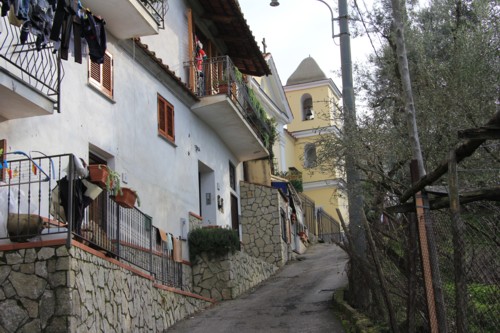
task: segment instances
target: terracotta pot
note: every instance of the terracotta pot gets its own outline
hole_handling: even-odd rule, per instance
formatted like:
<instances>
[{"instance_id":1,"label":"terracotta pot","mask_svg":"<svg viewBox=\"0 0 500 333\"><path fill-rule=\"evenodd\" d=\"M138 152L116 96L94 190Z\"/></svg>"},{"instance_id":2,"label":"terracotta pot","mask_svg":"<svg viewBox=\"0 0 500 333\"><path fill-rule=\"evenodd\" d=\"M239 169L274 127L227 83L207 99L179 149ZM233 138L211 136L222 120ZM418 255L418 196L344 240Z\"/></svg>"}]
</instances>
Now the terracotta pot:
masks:
<instances>
[{"instance_id":1,"label":"terracotta pot","mask_svg":"<svg viewBox=\"0 0 500 333\"><path fill-rule=\"evenodd\" d=\"M94 164L88 166L89 172L89 177L91 182L96 184L100 186L101 188L106 189L106 182L109 174L107 166L102 164Z\"/></svg>"},{"instance_id":2,"label":"terracotta pot","mask_svg":"<svg viewBox=\"0 0 500 333\"><path fill-rule=\"evenodd\" d=\"M121 194L120 192L114 197L114 201L119 205L125 208L134 208L137 197L135 192L131 189L130 188L122 187L121 190Z\"/></svg>"},{"instance_id":3,"label":"terracotta pot","mask_svg":"<svg viewBox=\"0 0 500 333\"><path fill-rule=\"evenodd\" d=\"M219 92L217 93L222 94L227 94L228 92L228 85L227 83L225 84L219 84L218 89L219 87Z\"/></svg>"}]
</instances>

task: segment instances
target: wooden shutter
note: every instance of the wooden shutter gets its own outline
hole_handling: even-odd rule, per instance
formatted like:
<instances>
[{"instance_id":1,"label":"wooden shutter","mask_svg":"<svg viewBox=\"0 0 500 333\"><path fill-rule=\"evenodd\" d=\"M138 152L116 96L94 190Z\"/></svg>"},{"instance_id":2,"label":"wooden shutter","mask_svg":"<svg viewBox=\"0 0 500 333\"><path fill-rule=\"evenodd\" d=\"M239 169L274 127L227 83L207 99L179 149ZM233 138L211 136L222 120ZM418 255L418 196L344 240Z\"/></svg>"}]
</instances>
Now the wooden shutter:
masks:
<instances>
[{"instance_id":1,"label":"wooden shutter","mask_svg":"<svg viewBox=\"0 0 500 333\"><path fill-rule=\"evenodd\" d=\"M166 113L166 105L165 101L160 97L162 96L158 96L158 130L160 135L167 136L166 119L167 118Z\"/></svg>"},{"instance_id":2,"label":"wooden shutter","mask_svg":"<svg viewBox=\"0 0 500 333\"><path fill-rule=\"evenodd\" d=\"M101 70L100 65L92 61L90 61L89 78L95 81L99 84L100 84L101 80Z\"/></svg>"},{"instance_id":3,"label":"wooden shutter","mask_svg":"<svg viewBox=\"0 0 500 333\"><path fill-rule=\"evenodd\" d=\"M170 139L174 141L175 140L174 125L174 109L172 105L171 104L167 104L166 106L167 120L167 135Z\"/></svg>"},{"instance_id":4,"label":"wooden shutter","mask_svg":"<svg viewBox=\"0 0 500 333\"><path fill-rule=\"evenodd\" d=\"M106 51L103 64L99 64L94 62L89 59L89 83L108 96L112 98L113 96L113 60L112 55Z\"/></svg>"},{"instance_id":5,"label":"wooden shutter","mask_svg":"<svg viewBox=\"0 0 500 333\"><path fill-rule=\"evenodd\" d=\"M102 69L102 85L104 89L108 92L110 96L113 96L113 92L112 67L112 58L110 54L106 53L104 57L104 63L101 65Z\"/></svg>"},{"instance_id":6,"label":"wooden shutter","mask_svg":"<svg viewBox=\"0 0 500 333\"><path fill-rule=\"evenodd\" d=\"M169 103L160 95L158 95L158 131L160 135L171 141L175 141L175 124L174 109L173 105Z\"/></svg>"}]
</instances>

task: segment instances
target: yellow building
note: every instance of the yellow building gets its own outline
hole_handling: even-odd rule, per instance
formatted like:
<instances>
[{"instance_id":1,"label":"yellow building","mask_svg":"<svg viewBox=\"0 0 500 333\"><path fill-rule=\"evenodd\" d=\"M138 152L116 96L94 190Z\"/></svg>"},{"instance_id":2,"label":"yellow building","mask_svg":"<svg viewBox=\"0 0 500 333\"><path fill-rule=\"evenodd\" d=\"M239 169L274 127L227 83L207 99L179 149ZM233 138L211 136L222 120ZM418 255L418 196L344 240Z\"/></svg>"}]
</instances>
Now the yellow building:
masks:
<instances>
[{"instance_id":1,"label":"yellow building","mask_svg":"<svg viewBox=\"0 0 500 333\"><path fill-rule=\"evenodd\" d=\"M341 116L338 107L341 96L340 92L332 80L327 77L311 56L303 60L288 80L284 89L293 117L292 122L287 125L287 131L290 136L286 141L287 161L288 168L293 167L302 172L304 194L314 200L317 208L321 208L332 217L339 219L335 208L339 208L346 223L348 223L347 193L345 191L344 177L339 170L321 170L316 164L317 154L319 154L318 141L322 135L338 135L342 126Z\"/></svg>"}]
</instances>

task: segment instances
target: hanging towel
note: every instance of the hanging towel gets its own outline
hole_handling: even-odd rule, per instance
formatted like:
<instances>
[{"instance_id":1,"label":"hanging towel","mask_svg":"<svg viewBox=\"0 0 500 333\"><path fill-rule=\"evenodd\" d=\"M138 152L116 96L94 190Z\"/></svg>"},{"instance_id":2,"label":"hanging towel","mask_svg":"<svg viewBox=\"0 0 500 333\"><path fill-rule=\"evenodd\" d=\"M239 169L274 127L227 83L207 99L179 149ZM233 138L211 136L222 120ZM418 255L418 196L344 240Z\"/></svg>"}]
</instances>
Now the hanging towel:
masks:
<instances>
[{"instance_id":1,"label":"hanging towel","mask_svg":"<svg viewBox=\"0 0 500 333\"><path fill-rule=\"evenodd\" d=\"M174 261L179 263L182 262L182 244L180 239L174 238L173 239L173 257Z\"/></svg>"},{"instance_id":2,"label":"hanging towel","mask_svg":"<svg viewBox=\"0 0 500 333\"><path fill-rule=\"evenodd\" d=\"M173 239L172 234L168 233L167 236L167 249L168 251L172 251L173 249Z\"/></svg>"}]
</instances>

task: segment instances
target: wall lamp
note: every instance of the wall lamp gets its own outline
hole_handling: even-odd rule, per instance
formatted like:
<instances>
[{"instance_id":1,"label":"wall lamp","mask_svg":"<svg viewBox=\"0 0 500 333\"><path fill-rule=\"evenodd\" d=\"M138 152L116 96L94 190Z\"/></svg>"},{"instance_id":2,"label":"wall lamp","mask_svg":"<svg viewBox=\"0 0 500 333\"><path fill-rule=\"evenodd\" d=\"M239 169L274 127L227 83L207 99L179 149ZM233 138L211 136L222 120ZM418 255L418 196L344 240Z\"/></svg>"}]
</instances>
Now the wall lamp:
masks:
<instances>
[{"instance_id":1,"label":"wall lamp","mask_svg":"<svg viewBox=\"0 0 500 333\"><path fill-rule=\"evenodd\" d=\"M280 5L278 0L272 0L270 4L270 6L275 7Z\"/></svg>"}]
</instances>

